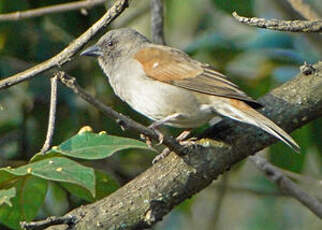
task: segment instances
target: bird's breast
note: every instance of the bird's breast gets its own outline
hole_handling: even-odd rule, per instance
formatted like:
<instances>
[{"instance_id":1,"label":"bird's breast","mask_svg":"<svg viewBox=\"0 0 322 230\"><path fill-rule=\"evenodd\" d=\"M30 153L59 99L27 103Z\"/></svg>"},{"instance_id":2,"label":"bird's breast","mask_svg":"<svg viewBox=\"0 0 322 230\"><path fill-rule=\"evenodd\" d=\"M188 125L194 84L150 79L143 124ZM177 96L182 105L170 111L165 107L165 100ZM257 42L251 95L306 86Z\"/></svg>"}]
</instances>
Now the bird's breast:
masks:
<instances>
[{"instance_id":1,"label":"bird's breast","mask_svg":"<svg viewBox=\"0 0 322 230\"><path fill-rule=\"evenodd\" d=\"M109 79L111 85L115 93L119 97L137 111L153 120L159 120L176 113L184 115L175 120L168 122L168 125L173 126L187 128L197 127L206 122L214 116L209 109L205 109L203 102L194 92L165 83L151 79L144 72L140 64L136 62L128 63L114 73L110 74Z\"/></svg>"}]
</instances>

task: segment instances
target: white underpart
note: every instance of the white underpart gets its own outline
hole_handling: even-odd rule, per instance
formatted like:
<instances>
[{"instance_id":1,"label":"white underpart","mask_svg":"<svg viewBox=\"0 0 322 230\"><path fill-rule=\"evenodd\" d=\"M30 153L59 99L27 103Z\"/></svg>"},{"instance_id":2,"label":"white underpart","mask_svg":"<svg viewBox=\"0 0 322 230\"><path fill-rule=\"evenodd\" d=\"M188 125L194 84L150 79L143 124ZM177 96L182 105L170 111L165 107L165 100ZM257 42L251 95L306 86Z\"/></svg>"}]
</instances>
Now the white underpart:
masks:
<instances>
[{"instance_id":1,"label":"white underpart","mask_svg":"<svg viewBox=\"0 0 322 230\"><path fill-rule=\"evenodd\" d=\"M122 65L117 67L115 65L113 71L109 70L103 70L109 76L109 80L115 94L137 111L153 120L160 120L165 118L174 114L179 114L181 115L164 123L171 126L185 128L191 128L198 127L207 122L213 117L213 112L210 108L210 106L202 105L201 103L196 97L195 93L191 91L154 80L146 76L140 63L133 60L132 61L122 62ZM159 63L157 62L152 65L159 65Z\"/></svg>"}]
</instances>

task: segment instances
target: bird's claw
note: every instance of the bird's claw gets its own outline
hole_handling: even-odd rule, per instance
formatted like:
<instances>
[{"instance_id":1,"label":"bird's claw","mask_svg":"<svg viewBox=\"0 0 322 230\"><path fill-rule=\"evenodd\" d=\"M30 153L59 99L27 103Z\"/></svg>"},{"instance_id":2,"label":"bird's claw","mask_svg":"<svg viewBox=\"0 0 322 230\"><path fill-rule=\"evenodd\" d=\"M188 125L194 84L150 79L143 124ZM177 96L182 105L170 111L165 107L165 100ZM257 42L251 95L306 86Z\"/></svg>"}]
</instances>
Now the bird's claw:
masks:
<instances>
[{"instance_id":1,"label":"bird's claw","mask_svg":"<svg viewBox=\"0 0 322 230\"><path fill-rule=\"evenodd\" d=\"M143 134L140 134L140 137L143 141L144 139L146 143L149 148L153 148L152 143L152 142L151 138Z\"/></svg>"},{"instance_id":2,"label":"bird's claw","mask_svg":"<svg viewBox=\"0 0 322 230\"><path fill-rule=\"evenodd\" d=\"M153 148L152 143L152 142L151 138L143 134L141 134L140 137L141 139L145 140L146 144L151 148ZM158 141L159 141L157 145L161 145L163 143L164 139L164 135L159 131L155 129L154 130L155 132L158 136Z\"/></svg>"},{"instance_id":3,"label":"bird's claw","mask_svg":"<svg viewBox=\"0 0 322 230\"><path fill-rule=\"evenodd\" d=\"M186 138L190 135L190 131L185 131L176 137L176 139L180 145L186 146L197 145L196 141L197 139L196 137L192 137L186 140ZM169 148L166 148L152 160L152 164L155 164L162 159L163 159L169 155L171 151L170 152Z\"/></svg>"},{"instance_id":4,"label":"bird's claw","mask_svg":"<svg viewBox=\"0 0 322 230\"><path fill-rule=\"evenodd\" d=\"M195 141L199 140L195 137L192 137L186 140L178 140L179 144L185 146L197 145L199 144Z\"/></svg>"},{"instance_id":5,"label":"bird's claw","mask_svg":"<svg viewBox=\"0 0 322 230\"><path fill-rule=\"evenodd\" d=\"M171 151L170 152L169 148L166 148L152 160L152 164L155 164L162 159L163 159L167 156L168 156Z\"/></svg>"},{"instance_id":6,"label":"bird's claw","mask_svg":"<svg viewBox=\"0 0 322 230\"><path fill-rule=\"evenodd\" d=\"M157 145L161 145L162 144L164 140L164 136L161 132L156 129L154 130L158 136L158 141L159 141Z\"/></svg>"},{"instance_id":7,"label":"bird's claw","mask_svg":"<svg viewBox=\"0 0 322 230\"><path fill-rule=\"evenodd\" d=\"M154 123L150 125L149 128L151 129L157 134L159 142L157 145L161 145L162 144L164 140L164 135L156 128L158 127L156 123Z\"/></svg>"},{"instance_id":8,"label":"bird's claw","mask_svg":"<svg viewBox=\"0 0 322 230\"><path fill-rule=\"evenodd\" d=\"M186 130L182 132L176 137L176 140L179 142L184 140L191 134L191 130Z\"/></svg>"}]
</instances>

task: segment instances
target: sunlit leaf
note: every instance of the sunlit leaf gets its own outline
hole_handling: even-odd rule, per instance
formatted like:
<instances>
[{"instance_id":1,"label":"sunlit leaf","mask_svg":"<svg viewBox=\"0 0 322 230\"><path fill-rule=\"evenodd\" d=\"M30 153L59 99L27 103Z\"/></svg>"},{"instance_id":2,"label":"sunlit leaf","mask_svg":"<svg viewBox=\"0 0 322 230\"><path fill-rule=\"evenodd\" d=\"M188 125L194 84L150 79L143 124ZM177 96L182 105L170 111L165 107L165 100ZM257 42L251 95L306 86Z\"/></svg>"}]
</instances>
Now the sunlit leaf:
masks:
<instances>
[{"instance_id":1,"label":"sunlit leaf","mask_svg":"<svg viewBox=\"0 0 322 230\"><path fill-rule=\"evenodd\" d=\"M56 157L62 157L62 154L52 151L49 151L44 154L40 152L36 154L30 159L30 163L37 161L51 158Z\"/></svg>"},{"instance_id":2,"label":"sunlit leaf","mask_svg":"<svg viewBox=\"0 0 322 230\"><path fill-rule=\"evenodd\" d=\"M143 142L133 139L122 137L114 136L103 134L98 134L86 132L74 136L57 147L50 151L58 153L68 156L83 159L93 160L94 159L101 159L110 156L116 152L127 149L136 148L149 150L150 148Z\"/></svg>"},{"instance_id":3,"label":"sunlit leaf","mask_svg":"<svg viewBox=\"0 0 322 230\"><path fill-rule=\"evenodd\" d=\"M106 196L115 191L119 188L119 185L115 180L105 173L101 171L97 170L95 170L96 186L96 196L94 197L86 190L78 185L66 183L61 183L62 186L68 191L72 194L77 196L82 199L89 202L94 202L92 201L98 200Z\"/></svg>"},{"instance_id":4,"label":"sunlit leaf","mask_svg":"<svg viewBox=\"0 0 322 230\"><path fill-rule=\"evenodd\" d=\"M94 197L95 195L95 179L94 170L91 168L83 166L76 162L67 158L61 157L55 157L38 161L15 169L11 169L5 168L0 170L10 173L17 176L24 176L29 174L45 179L54 181L71 183L76 184L85 188L89 190Z\"/></svg>"},{"instance_id":5,"label":"sunlit leaf","mask_svg":"<svg viewBox=\"0 0 322 230\"><path fill-rule=\"evenodd\" d=\"M45 210L49 213L54 216L60 216L66 213L69 209L71 204L70 201L70 195L65 189L60 186L60 183L53 182L49 182L48 185L48 190L46 195L46 199L44 204L45 206ZM84 189L84 190L88 191L85 189Z\"/></svg>"}]
</instances>

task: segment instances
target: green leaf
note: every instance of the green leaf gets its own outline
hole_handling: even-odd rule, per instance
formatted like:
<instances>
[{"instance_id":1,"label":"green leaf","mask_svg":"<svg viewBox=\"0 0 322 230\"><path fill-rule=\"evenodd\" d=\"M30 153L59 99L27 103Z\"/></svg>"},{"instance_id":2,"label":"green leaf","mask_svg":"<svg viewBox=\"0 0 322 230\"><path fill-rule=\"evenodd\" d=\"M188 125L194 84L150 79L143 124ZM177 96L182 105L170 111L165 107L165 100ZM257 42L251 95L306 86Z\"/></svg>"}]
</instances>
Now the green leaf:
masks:
<instances>
[{"instance_id":1,"label":"green leaf","mask_svg":"<svg viewBox=\"0 0 322 230\"><path fill-rule=\"evenodd\" d=\"M62 157L63 155L49 150L49 151L44 154L40 152L36 154L31 158L29 162L31 163L34 162L41 160L47 159L55 157Z\"/></svg>"},{"instance_id":2,"label":"green leaf","mask_svg":"<svg viewBox=\"0 0 322 230\"><path fill-rule=\"evenodd\" d=\"M102 159L110 156L116 152L127 149L134 148L145 149L150 150L150 148L143 142L133 139L103 134L98 134L87 132L78 134L63 143L57 147L52 149L51 151L72 157L91 160L96 159Z\"/></svg>"},{"instance_id":3,"label":"green leaf","mask_svg":"<svg viewBox=\"0 0 322 230\"><path fill-rule=\"evenodd\" d=\"M15 169L7 169L9 168L0 169L0 174L2 170L17 176L24 176L28 174L36 176L45 179L54 181L71 183L76 184L85 188L89 190L94 197L95 195L95 179L94 170L91 168L83 166L76 162L67 158L63 157L54 157L34 162Z\"/></svg>"},{"instance_id":4,"label":"green leaf","mask_svg":"<svg viewBox=\"0 0 322 230\"><path fill-rule=\"evenodd\" d=\"M9 189L0 190L0 206L4 205L2 204L6 204L10 207L12 207L12 203L11 203L10 199L16 196L16 190L14 187Z\"/></svg>"},{"instance_id":5,"label":"green leaf","mask_svg":"<svg viewBox=\"0 0 322 230\"><path fill-rule=\"evenodd\" d=\"M120 187L118 183L112 178L104 172L97 170L95 170L96 186L96 196L94 197L86 190L83 188L79 186L74 184L62 183L61 184L64 188L72 194L88 202L92 202L103 198L115 191Z\"/></svg>"},{"instance_id":6,"label":"green leaf","mask_svg":"<svg viewBox=\"0 0 322 230\"><path fill-rule=\"evenodd\" d=\"M10 186L11 181L12 181L16 178L17 178L16 176L5 170L9 170L11 168L0 168L0 188L4 188L8 187L9 184Z\"/></svg>"},{"instance_id":7,"label":"green leaf","mask_svg":"<svg viewBox=\"0 0 322 230\"><path fill-rule=\"evenodd\" d=\"M97 170L95 171L96 175L96 191L97 191L96 195L96 199L98 200L112 193L117 190L120 186L119 183L107 174L104 172Z\"/></svg>"},{"instance_id":8,"label":"green leaf","mask_svg":"<svg viewBox=\"0 0 322 230\"><path fill-rule=\"evenodd\" d=\"M74 205L70 202L72 202L70 195L60 184L61 183L53 182L49 182L48 185L48 189L45 202L45 211L51 215L56 216L60 216L64 214L70 209L71 205ZM84 189L84 190L88 191L85 189ZM71 206L74 207L76 206Z\"/></svg>"},{"instance_id":9,"label":"green leaf","mask_svg":"<svg viewBox=\"0 0 322 230\"><path fill-rule=\"evenodd\" d=\"M15 183L13 188L16 192L16 196L11 199L11 207L4 205L0 206L0 222L9 227L13 229L20 229L19 221L29 221L33 219L37 214L39 210L45 199L46 194L47 190L47 181L33 176L25 176L18 179Z\"/></svg>"}]
</instances>

